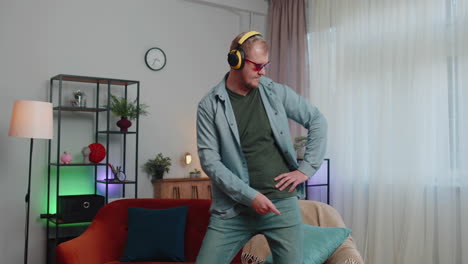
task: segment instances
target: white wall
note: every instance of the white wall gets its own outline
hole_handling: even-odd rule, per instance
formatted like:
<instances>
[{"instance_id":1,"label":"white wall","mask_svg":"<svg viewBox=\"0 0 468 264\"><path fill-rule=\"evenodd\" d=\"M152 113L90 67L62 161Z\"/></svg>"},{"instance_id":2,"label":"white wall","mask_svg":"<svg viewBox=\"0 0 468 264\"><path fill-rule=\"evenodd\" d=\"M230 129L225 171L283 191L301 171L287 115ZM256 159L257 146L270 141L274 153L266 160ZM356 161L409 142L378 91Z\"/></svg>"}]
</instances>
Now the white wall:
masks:
<instances>
[{"instance_id":1,"label":"white wall","mask_svg":"<svg viewBox=\"0 0 468 264\"><path fill-rule=\"evenodd\" d=\"M230 10L210 4L179 0L139 0L135 1L109 0L98 1L84 0L78 1L30 0L26 1L0 1L0 140L0 249L1 263L21 263L23 258L24 232L24 196L26 191L29 139L8 138L8 128L13 101L19 99L48 101L49 78L59 73L128 79L141 81L142 102L150 106L150 115L141 119L140 128L140 164L161 151L175 160L168 177L183 177L192 169L200 166L196 153L195 116L197 101L219 81L227 70L226 56L231 39L241 31L251 29L265 32L267 5L264 0L247 1L233 0L235 9ZM36 140L34 148L29 254L30 263L45 263L45 229L38 217L42 210L46 194L46 163L47 149L45 140ZM161 72L154 72L146 68L143 58L146 50L155 46L162 48L169 59L166 66ZM152 186L145 174L140 172L139 197L152 197ZM194 154L195 160L191 167L183 167L179 161L187 150ZM72 131L68 138L78 144L80 132ZM250 23L250 14L241 10L251 10L256 10ZM77 118L77 125L84 121ZM223 5L227 1L218 1Z\"/></svg>"}]
</instances>

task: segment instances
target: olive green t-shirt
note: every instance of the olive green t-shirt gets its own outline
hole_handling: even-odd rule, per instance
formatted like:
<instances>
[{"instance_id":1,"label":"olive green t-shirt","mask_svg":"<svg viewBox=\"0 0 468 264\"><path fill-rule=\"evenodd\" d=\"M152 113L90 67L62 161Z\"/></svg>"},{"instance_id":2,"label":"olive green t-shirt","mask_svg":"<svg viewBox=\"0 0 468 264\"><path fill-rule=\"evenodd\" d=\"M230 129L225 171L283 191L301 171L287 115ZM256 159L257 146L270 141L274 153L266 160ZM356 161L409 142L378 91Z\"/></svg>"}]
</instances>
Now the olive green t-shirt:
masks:
<instances>
[{"instance_id":1,"label":"olive green t-shirt","mask_svg":"<svg viewBox=\"0 0 468 264\"><path fill-rule=\"evenodd\" d=\"M273 178L283 173L290 171L286 162L276 142L258 89L253 89L245 96L235 93L231 90L227 89L234 113L236 118L242 150L246 159L249 173L250 186L266 196L270 199L274 199L290 197L297 195L296 191L289 193L289 187L281 191L274 186L278 183Z\"/></svg>"}]
</instances>

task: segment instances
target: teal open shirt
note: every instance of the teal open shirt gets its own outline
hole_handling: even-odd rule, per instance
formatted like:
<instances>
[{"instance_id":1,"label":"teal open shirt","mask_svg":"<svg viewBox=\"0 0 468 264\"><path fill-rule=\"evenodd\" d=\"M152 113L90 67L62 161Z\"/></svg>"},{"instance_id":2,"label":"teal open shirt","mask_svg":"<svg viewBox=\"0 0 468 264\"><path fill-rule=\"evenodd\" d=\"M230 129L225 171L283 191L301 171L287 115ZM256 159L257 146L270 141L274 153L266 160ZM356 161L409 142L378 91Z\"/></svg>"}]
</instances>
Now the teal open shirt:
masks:
<instances>
[{"instance_id":1,"label":"teal open shirt","mask_svg":"<svg viewBox=\"0 0 468 264\"><path fill-rule=\"evenodd\" d=\"M203 170L211 179L213 201L210 210L213 215L222 218L231 218L238 214L242 206L251 206L252 201L258 192L249 185L249 178L247 164L241 148L236 120L226 89L225 78L199 102L197 113L197 142L198 152ZM291 171L298 169L310 178L321 166L325 154L327 137L327 124L326 120L319 110L287 86L277 83L266 77L262 76L258 87L275 139L285 158ZM292 119L308 130L306 149L303 162L298 164L289 129L288 119ZM303 184L296 186L298 193L302 198L305 192Z\"/></svg>"}]
</instances>

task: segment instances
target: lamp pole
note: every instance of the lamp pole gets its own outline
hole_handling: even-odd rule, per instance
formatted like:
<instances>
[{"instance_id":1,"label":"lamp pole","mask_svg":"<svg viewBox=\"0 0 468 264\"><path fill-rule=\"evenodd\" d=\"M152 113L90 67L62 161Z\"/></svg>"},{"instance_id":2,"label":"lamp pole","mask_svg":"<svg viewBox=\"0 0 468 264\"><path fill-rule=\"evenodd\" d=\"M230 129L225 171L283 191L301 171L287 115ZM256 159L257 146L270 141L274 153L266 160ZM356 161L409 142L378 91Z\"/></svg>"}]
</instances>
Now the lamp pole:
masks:
<instances>
[{"instance_id":1,"label":"lamp pole","mask_svg":"<svg viewBox=\"0 0 468 264\"><path fill-rule=\"evenodd\" d=\"M29 166L28 183L27 192L25 197L26 209L25 233L25 237L24 258L24 264L27 264L28 260L28 247L29 227L29 222L30 202L30 198L31 178L32 156L33 150L33 138L31 138L30 141L30 151Z\"/></svg>"}]
</instances>

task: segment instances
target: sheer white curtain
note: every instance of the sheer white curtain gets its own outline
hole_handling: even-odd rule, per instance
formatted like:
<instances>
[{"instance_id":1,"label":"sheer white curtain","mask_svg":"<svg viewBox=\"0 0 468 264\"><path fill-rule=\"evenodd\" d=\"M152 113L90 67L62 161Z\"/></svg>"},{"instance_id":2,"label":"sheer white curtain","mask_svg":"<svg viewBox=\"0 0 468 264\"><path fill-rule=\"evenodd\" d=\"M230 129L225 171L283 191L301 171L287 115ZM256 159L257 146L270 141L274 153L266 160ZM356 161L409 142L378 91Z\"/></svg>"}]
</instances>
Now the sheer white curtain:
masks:
<instances>
[{"instance_id":1,"label":"sheer white curtain","mask_svg":"<svg viewBox=\"0 0 468 264\"><path fill-rule=\"evenodd\" d=\"M328 155L331 159L332 185L332 205L342 213L346 223L353 229L353 235L366 262L372 264L455 264L468 263L468 5L467 0L308 0L308 23L311 81L310 100L323 111L329 122L329 142Z\"/></svg>"}]
</instances>

